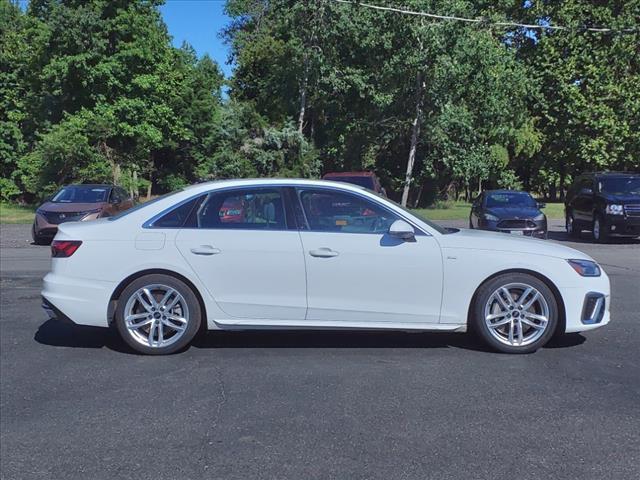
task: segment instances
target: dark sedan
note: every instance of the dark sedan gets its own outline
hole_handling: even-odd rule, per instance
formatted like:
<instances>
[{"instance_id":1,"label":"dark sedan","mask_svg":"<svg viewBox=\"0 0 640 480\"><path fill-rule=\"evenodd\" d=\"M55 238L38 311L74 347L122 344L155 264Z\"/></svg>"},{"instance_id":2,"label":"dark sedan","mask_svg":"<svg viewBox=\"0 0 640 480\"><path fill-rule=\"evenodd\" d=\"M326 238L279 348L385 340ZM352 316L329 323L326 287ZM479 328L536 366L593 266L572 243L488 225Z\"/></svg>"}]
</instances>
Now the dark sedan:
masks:
<instances>
[{"instance_id":1,"label":"dark sedan","mask_svg":"<svg viewBox=\"0 0 640 480\"><path fill-rule=\"evenodd\" d=\"M469 223L470 228L508 233L543 238L547 238L547 218L541 210L545 205L536 201L530 194L526 192L507 190L494 190L481 193L472 204Z\"/></svg>"}]
</instances>

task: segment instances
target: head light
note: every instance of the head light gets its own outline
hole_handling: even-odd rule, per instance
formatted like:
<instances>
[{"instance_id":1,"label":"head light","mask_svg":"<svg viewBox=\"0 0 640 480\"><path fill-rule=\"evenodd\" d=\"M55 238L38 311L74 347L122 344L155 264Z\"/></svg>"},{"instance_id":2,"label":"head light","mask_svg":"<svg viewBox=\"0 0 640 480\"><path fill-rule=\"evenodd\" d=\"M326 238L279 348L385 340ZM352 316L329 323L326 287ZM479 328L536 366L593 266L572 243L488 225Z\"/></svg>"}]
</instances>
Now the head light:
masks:
<instances>
[{"instance_id":1,"label":"head light","mask_svg":"<svg viewBox=\"0 0 640 480\"><path fill-rule=\"evenodd\" d=\"M607 214L616 215L622 215L623 213L623 207L622 205L614 204L610 204L612 205L607 205L605 210Z\"/></svg>"},{"instance_id":2,"label":"head light","mask_svg":"<svg viewBox=\"0 0 640 480\"><path fill-rule=\"evenodd\" d=\"M580 259L569 259L568 262L575 271L580 275L584 277L597 277L601 275L601 270L597 263L593 261Z\"/></svg>"},{"instance_id":3,"label":"head light","mask_svg":"<svg viewBox=\"0 0 640 480\"><path fill-rule=\"evenodd\" d=\"M538 221L544 220L545 218L545 217L544 213L541 213L535 217L534 218L533 220Z\"/></svg>"},{"instance_id":4,"label":"head light","mask_svg":"<svg viewBox=\"0 0 640 480\"><path fill-rule=\"evenodd\" d=\"M499 219L498 217L489 213L485 213L485 219L491 221L498 221Z\"/></svg>"}]
</instances>

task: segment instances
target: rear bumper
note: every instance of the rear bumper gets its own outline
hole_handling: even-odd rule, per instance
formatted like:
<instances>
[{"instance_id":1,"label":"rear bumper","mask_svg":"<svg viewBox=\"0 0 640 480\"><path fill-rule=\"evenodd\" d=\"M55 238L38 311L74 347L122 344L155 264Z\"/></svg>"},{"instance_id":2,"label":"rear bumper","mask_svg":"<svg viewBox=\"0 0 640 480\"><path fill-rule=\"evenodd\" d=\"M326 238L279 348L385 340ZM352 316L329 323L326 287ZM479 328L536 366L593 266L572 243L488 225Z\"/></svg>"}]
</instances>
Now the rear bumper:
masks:
<instances>
[{"instance_id":1,"label":"rear bumper","mask_svg":"<svg viewBox=\"0 0 640 480\"><path fill-rule=\"evenodd\" d=\"M110 298L117 285L111 282L71 278L56 274L50 273L44 277L42 294L43 300L43 308L52 318L69 320L76 324L92 326L108 327L108 307Z\"/></svg>"}]
</instances>

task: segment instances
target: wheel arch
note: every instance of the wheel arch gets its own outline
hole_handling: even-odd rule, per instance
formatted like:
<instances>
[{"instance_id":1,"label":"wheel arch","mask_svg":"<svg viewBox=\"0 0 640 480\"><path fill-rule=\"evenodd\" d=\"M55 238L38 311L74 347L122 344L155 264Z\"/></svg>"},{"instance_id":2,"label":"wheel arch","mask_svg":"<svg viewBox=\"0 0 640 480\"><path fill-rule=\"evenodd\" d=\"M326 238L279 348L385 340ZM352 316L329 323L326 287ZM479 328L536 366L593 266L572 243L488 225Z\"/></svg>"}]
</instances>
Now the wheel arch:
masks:
<instances>
[{"instance_id":1,"label":"wheel arch","mask_svg":"<svg viewBox=\"0 0 640 480\"><path fill-rule=\"evenodd\" d=\"M153 274L162 274L176 278L186 284L194 293L199 303L203 317L201 324L205 330L206 329L207 323L207 310L202 296L198 288L186 277L174 271L160 268L155 268L153 269L145 269L132 274L127 277L120 282L110 297L108 308L107 317L109 325L112 324L115 318L115 313L117 302L125 288L133 281L143 276Z\"/></svg>"},{"instance_id":2,"label":"wheel arch","mask_svg":"<svg viewBox=\"0 0 640 480\"><path fill-rule=\"evenodd\" d=\"M545 283L552 292L558 306L558 311L559 317L554 336L560 335L564 333L566 329L566 310L562 296L559 290L552 280L540 273L533 270L518 268L514 268L512 269L507 269L496 272L484 279L475 290L468 308L467 325L472 325L472 318L473 312L477 298L478 292L485 283L500 275L512 273L520 273L532 275Z\"/></svg>"}]
</instances>

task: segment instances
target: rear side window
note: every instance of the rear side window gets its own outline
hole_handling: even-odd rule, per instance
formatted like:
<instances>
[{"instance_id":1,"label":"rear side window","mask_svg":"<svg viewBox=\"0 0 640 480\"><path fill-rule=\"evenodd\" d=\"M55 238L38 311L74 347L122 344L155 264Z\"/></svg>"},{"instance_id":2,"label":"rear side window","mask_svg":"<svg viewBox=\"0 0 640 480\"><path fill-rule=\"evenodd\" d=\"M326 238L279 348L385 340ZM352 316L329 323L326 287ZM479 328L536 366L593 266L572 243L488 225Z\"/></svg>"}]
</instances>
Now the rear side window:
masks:
<instances>
[{"instance_id":1,"label":"rear side window","mask_svg":"<svg viewBox=\"0 0 640 480\"><path fill-rule=\"evenodd\" d=\"M234 229L283 230L287 228L282 194L280 189L240 189L210 193L195 212L195 223L198 228L213 229Z\"/></svg>"},{"instance_id":2,"label":"rear side window","mask_svg":"<svg viewBox=\"0 0 640 480\"><path fill-rule=\"evenodd\" d=\"M195 219L192 213L196 207L200 205L205 195L201 195L184 203L185 204L180 205L153 222L152 227L159 228L182 228L195 227Z\"/></svg>"},{"instance_id":3,"label":"rear side window","mask_svg":"<svg viewBox=\"0 0 640 480\"><path fill-rule=\"evenodd\" d=\"M310 231L353 233L386 233L393 222L400 218L378 205L359 196L348 193L321 189L305 189L300 191L300 198L309 227Z\"/></svg>"}]
</instances>

